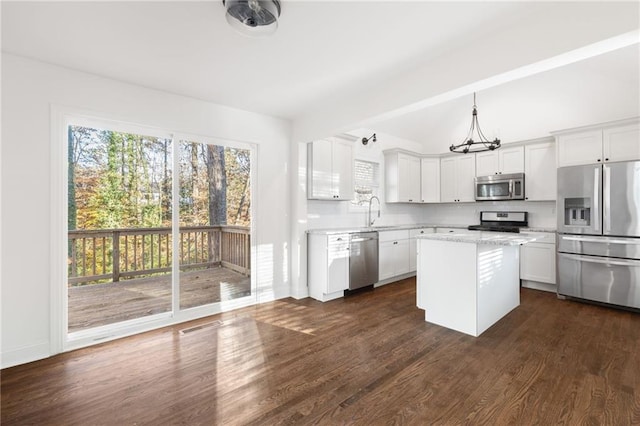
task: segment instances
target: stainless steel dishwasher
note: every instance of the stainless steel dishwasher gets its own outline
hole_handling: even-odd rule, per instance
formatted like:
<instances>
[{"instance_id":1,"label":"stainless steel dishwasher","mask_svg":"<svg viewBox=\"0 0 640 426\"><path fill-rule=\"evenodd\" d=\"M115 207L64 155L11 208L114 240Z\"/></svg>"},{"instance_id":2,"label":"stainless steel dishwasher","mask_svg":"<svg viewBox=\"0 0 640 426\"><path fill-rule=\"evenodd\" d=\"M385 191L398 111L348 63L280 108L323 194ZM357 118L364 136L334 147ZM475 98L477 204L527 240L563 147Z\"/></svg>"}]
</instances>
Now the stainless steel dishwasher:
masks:
<instances>
[{"instance_id":1,"label":"stainless steel dishwasher","mask_svg":"<svg viewBox=\"0 0 640 426\"><path fill-rule=\"evenodd\" d=\"M349 280L349 290L354 290L374 284L378 281L378 232L374 231L372 232L362 232L350 234Z\"/></svg>"}]
</instances>

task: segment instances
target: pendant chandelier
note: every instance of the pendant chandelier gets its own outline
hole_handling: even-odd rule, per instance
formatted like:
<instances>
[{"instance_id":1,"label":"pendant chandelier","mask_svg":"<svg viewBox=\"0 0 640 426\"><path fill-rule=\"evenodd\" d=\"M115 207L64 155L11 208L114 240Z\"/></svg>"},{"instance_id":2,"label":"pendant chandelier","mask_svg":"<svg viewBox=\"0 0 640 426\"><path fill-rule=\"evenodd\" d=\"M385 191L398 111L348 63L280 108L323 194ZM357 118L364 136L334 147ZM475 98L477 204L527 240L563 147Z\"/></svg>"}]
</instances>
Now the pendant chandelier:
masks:
<instances>
[{"instance_id":1,"label":"pendant chandelier","mask_svg":"<svg viewBox=\"0 0 640 426\"><path fill-rule=\"evenodd\" d=\"M453 152L466 154L476 152L491 151L500 147L500 141L497 137L493 141L489 141L482 132L478 122L478 117L476 102L476 94L474 91L474 99L471 125L468 133L464 141L458 145L451 145L449 149ZM474 140L473 135L475 129L477 136L477 140Z\"/></svg>"}]
</instances>

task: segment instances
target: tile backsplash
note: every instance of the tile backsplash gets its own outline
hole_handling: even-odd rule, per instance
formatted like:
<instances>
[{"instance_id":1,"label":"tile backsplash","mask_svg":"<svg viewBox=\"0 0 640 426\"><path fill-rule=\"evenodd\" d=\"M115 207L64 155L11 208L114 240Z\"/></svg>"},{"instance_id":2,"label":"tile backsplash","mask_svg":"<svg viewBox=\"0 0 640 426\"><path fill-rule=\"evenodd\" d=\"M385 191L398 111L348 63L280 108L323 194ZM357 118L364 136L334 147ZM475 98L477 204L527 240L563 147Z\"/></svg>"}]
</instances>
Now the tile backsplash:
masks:
<instances>
[{"instance_id":1,"label":"tile backsplash","mask_svg":"<svg viewBox=\"0 0 640 426\"><path fill-rule=\"evenodd\" d=\"M480 220L480 211L524 211L528 212L528 218L529 226L533 227L556 228L556 201L541 201L537 202L521 201L485 201L487 202L465 203L457 203L431 204L423 206L421 222L425 223L442 224L456 224L463 225L478 224Z\"/></svg>"},{"instance_id":2,"label":"tile backsplash","mask_svg":"<svg viewBox=\"0 0 640 426\"><path fill-rule=\"evenodd\" d=\"M479 224L480 211L528 211L528 219L530 227L556 228L556 201L533 202L526 201L496 201L494 202L458 203L428 204L404 204L382 203L381 217L376 219L376 225L400 225L416 223L463 225ZM349 202L319 201L309 200L307 206L307 229L354 227L362 227L367 225L367 209L350 207ZM374 204L373 215L377 217L377 204Z\"/></svg>"}]
</instances>

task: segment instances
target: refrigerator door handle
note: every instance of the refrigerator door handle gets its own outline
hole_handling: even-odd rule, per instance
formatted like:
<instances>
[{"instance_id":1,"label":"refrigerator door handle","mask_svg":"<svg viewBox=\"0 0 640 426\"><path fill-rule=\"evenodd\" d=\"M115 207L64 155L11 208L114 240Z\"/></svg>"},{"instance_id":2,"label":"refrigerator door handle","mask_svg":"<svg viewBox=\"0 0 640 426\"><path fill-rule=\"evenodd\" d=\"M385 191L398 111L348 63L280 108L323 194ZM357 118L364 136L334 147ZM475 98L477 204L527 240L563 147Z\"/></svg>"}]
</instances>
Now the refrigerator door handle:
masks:
<instances>
[{"instance_id":1,"label":"refrigerator door handle","mask_svg":"<svg viewBox=\"0 0 640 426\"><path fill-rule=\"evenodd\" d=\"M636 267L640 266L640 260L626 260L614 258L600 257L585 256L569 254L562 253L558 253L558 256L577 261L581 262L592 263L596 263L612 265L623 266L632 266Z\"/></svg>"},{"instance_id":2,"label":"refrigerator door handle","mask_svg":"<svg viewBox=\"0 0 640 426\"><path fill-rule=\"evenodd\" d=\"M640 245L640 239L637 240L633 239L624 240L622 239L611 239L595 238L575 236L561 236L560 238L567 241L590 242L604 244L615 244L636 245Z\"/></svg>"},{"instance_id":3,"label":"refrigerator door handle","mask_svg":"<svg viewBox=\"0 0 640 426\"><path fill-rule=\"evenodd\" d=\"M609 233L611 229L611 222L610 217L611 213L610 196L610 177L611 169L607 165L603 165L603 209L604 229L604 233Z\"/></svg>"},{"instance_id":4,"label":"refrigerator door handle","mask_svg":"<svg viewBox=\"0 0 640 426\"><path fill-rule=\"evenodd\" d=\"M593 218L593 228L596 232L600 230L600 226L599 221L600 223L599 212L600 205L599 198L599 183L600 179L599 175L600 167L596 167L594 170L594 181L593 204L594 209Z\"/></svg>"}]
</instances>

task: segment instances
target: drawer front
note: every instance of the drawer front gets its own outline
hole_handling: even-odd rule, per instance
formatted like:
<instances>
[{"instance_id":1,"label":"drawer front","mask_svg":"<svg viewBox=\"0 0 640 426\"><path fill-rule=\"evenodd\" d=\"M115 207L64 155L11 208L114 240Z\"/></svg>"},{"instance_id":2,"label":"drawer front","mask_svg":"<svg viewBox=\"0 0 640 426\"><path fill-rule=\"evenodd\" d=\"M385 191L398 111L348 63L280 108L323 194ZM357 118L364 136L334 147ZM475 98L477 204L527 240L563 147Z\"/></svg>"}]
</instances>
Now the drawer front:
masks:
<instances>
[{"instance_id":1,"label":"drawer front","mask_svg":"<svg viewBox=\"0 0 640 426\"><path fill-rule=\"evenodd\" d=\"M349 239L349 234L337 234L333 235L328 235L328 247L330 251L340 250L344 250L349 247L350 237Z\"/></svg>"},{"instance_id":2,"label":"drawer front","mask_svg":"<svg viewBox=\"0 0 640 426\"><path fill-rule=\"evenodd\" d=\"M409 230L395 230L393 231L378 231L379 237L379 242L405 240L409 238Z\"/></svg>"},{"instance_id":3,"label":"drawer front","mask_svg":"<svg viewBox=\"0 0 640 426\"><path fill-rule=\"evenodd\" d=\"M558 253L557 262L558 294L635 308L640 308L640 260L614 259L591 256L586 256Z\"/></svg>"},{"instance_id":4,"label":"drawer front","mask_svg":"<svg viewBox=\"0 0 640 426\"><path fill-rule=\"evenodd\" d=\"M466 228L451 228L439 227L435 229L436 234L437 233L448 233L461 232L466 230Z\"/></svg>"},{"instance_id":5,"label":"drawer front","mask_svg":"<svg viewBox=\"0 0 640 426\"><path fill-rule=\"evenodd\" d=\"M409 237L411 238L415 238L415 236L423 234L430 234L435 232L435 228L416 228L418 229L413 229L409 230Z\"/></svg>"}]
</instances>

